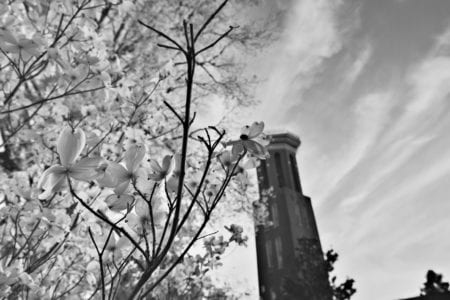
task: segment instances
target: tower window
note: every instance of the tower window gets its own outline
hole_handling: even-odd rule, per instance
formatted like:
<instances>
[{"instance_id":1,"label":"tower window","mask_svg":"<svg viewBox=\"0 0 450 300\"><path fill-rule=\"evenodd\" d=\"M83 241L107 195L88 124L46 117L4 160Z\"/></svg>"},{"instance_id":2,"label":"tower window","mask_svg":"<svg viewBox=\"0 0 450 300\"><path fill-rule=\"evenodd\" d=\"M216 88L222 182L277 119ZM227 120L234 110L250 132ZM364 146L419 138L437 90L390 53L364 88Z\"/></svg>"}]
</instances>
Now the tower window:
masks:
<instances>
[{"instance_id":1,"label":"tower window","mask_svg":"<svg viewBox=\"0 0 450 300\"><path fill-rule=\"evenodd\" d=\"M277 264L278 268L282 268L283 264L283 260L282 245L281 237L279 235L275 240L275 247L277 260Z\"/></svg>"},{"instance_id":2,"label":"tower window","mask_svg":"<svg viewBox=\"0 0 450 300\"><path fill-rule=\"evenodd\" d=\"M267 240L265 244L267 260L267 264L269 268L273 268L273 253L272 242L271 240Z\"/></svg>"},{"instance_id":3,"label":"tower window","mask_svg":"<svg viewBox=\"0 0 450 300\"><path fill-rule=\"evenodd\" d=\"M276 172L278 183L280 187L284 187L285 185L285 180L282 167L282 166L281 156L279 152L275 153L274 158L275 158Z\"/></svg>"},{"instance_id":4,"label":"tower window","mask_svg":"<svg viewBox=\"0 0 450 300\"><path fill-rule=\"evenodd\" d=\"M267 170L267 166L266 161L262 160L260 162L260 180L262 180L262 184L264 188L268 188L269 186L268 174Z\"/></svg>"},{"instance_id":5,"label":"tower window","mask_svg":"<svg viewBox=\"0 0 450 300\"><path fill-rule=\"evenodd\" d=\"M291 173L293 178L295 189L298 192L302 191L301 190L300 181L298 171L298 169L295 158L293 154L290 154L290 159Z\"/></svg>"},{"instance_id":6,"label":"tower window","mask_svg":"<svg viewBox=\"0 0 450 300\"><path fill-rule=\"evenodd\" d=\"M279 220L278 209L278 205L275 201L270 205L271 209L271 218L274 226L279 226Z\"/></svg>"}]
</instances>

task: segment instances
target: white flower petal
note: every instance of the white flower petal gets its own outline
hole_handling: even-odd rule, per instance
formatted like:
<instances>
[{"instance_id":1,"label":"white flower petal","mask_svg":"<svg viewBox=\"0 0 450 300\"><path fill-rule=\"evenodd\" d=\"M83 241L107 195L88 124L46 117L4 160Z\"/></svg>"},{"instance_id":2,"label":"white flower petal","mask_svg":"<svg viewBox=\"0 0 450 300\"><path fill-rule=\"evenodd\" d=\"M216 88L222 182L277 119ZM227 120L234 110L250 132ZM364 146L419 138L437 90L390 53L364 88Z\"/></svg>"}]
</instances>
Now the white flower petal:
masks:
<instances>
[{"instance_id":1,"label":"white flower petal","mask_svg":"<svg viewBox=\"0 0 450 300\"><path fill-rule=\"evenodd\" d=\"M153 181L151 181L151 179L144 168L139 168L134 177L134 181L136 186L139 191L145 194L150 194L156 184L158 184Z\"/></svg>"},{"instance_id":2,"label":"white flower petal","mask_svg":"<svg viewBox=\"0 0 450 300\"><path fill-rule=\"evenodd\" d=\"M149 207L148 203L144 200L142 199L138 199L135 206L135 211L138 216L142 219L146 218L150 219L150 214Z\"/></svg>"},{"instance_id":3,"label":"white flower petal","mask_svg":"<svg viewBox=\"0 0 450 300\"><path fill-rule=\"evenodd\" d=\"M129 179L125 181L120 183L115 187L114 192L118 195L122 195L128 189L130 181L130 179Z\"/></svg>"},{"instance_id":4,"label":"white flower petal","mask_svg":"<svg viewBox=\"0 0 450 300\"><path fill-rule=\"evenodd\" d=\"M0 32L0 36L2 39L2 40L12 44L16 45L18 42L14 36L11 32L5 29L1 29Z\"/></svg>"},{"instance_id":5,"label":"white flower petal","mask_svg":"<svg viewBox=\"0 0 450 300\"><path fill-rule=\"evenodd\" d=\"M117 163L113 162L106 162L109 164L104 172L104 176L98 179L97 180L100 186L107 187L115 187L120 184L126 181L129 181L130 177L129 172L121 165Z\"/></svg>"},{"instance_id":6,"label":"white flower petal","mask_svg":"<svg viewBox=\"0 0 450 300\"><path fill-rule=\"evenodd\" d=\"M237 142L239 143L234 143L232 149L232 155L238 157L244 150L244 146L242 142Z\"/></svg>"},{"instance_id":7,"label":"white flower petal","mask_svg":"<svg viewBox=\"0 0 450 300\"><path fill-rule=\"evenodd\" d=\"M152 174L148 174L148 178L153 181L160 181L164 179L165 178L165 174L163 173L150 173Z\"/></svg>"},{"instance_id":8,"label":"white flower petal","mask_svg":"<svg viewBox=\"0 0 450 300\"><path fill-rule=\"evenodd\" d=\"M137 215L135 211L133 211L129 213L126 218L126 224L134 231L139 234L142 230L140 229L142 228L141 225L140 217Z\"/></svg>"},{"instance_id":9,"label":"white flower petal","mask_svg":"<svg viewBox=\"0 0 450 300\"><path fill-rule=\"evenodd\" d=\"M169 173L169 169L171 168L172 162L172 158L170 155L166 155L163 159L162 163L162 167L156 160L150 160L150 167L152 172L149 174L149 178L154 181L160 181L166 177Z\"/></svg>"},{"instance_id":10,"label":"white flower petal","mask_svg":"<svg viewBox=\"0 0 450 300\"><path fill-rule=\"evenodd\" d=\"M69 176L77 180L90 181L95 179L102 175L103 172L100 168L101 164L104 163L104 159L100 157L95 157L93 158L84 158L79 161L69 168Z\"/></svg>"},{"instance_id":11,"label":"white flower petal","mask_svg":"<svg viewBox=\"0 0 450 300\"><path fill-rule=\"evenodd\" d=\"M160 173L162 172L162 168L158 162L154 159L150 159L149 162L151 171L154 173Z\"/></svg>"},{"instance_id":12,"label":"white flower petal","mask_svg":"<svg viewBox=\"0 0 450 300\"><path fill-rule=\"evenodd\" d=\"M270 143L270 138L264 134L259 135L257 138L253 139L260 144L265 147L269 145Z\"/></svg>"},{"instance_id":13,"label":"white flower petal","mask_svg":"<svg viewBox=\"0 0 450 300\"><path fill-rule=\"evenodd\" d=\"M163 159L162 164L162 169L164 172L168 172L170 167L171 162L171 158L172 159L170 155L166 155Z\"/></svg>"},{"instance_id":14,"label":"white flower petal","mask_svg":"<svg viewBox=\"0 0 450 300\"><path fill-rule=\"evenodd\" d=\"M144 145L142 144L134 144L125 152L124 156L124 160L127 168L129 172L135 172L144 158L146 150Z\"/></svg>"},{"instance_id":15,"label":"white flower petal","mask_svg":"<svg viewBox=\"0 0 450 300\"><path fill-rule=\"evenodd\" d=\"M85 145L86 140L84 132L79 127L73 130L69 127L65 127L60 134L57 143L57 151L60 157L61 164L66 167L73 163L78 156L79 156L83 149Z\"/></svg>"},{"instance_id":16,"label":"white flower petal","mask_svg":"<svg viewBox=\"0 0 450 300\"><path fill-rule=\"evenodd\" d=\"M105 202L110 210L118 212L124 210L128 208L131 208L134 200L134 197L130 195L121 195L113 194L108 196L105 200Z\"/></svg>"},{"instance_id":17,"label":"white flower petal","mask_svg":"<svg viewBox=\"0 0 450 300\"><path fill-rule=\"evenodd\" d=\"M248 152L249 153L260 159L264 159L268 157L268 153L267 149L258 143L254 141L250 140L246 141L244 141L243 144L245 148Z\"/></svg>"},{"instance_id":18,"label":"white flower petal","mask_svg":"<svg viewBox=\"0 0 450 300\"><path fill-rule=\"evenodd\" d=\"M41 177L38 183L37 188L45 190L37 197L40 199L46 199L61 189L65 182L66 176L66 168L62 166L58 165L51 167L44 172Z\"/></svg>"},{"instance_id":19,"label":"white flower petal","mask_svg":"<svg viewBox=\"0 0 450 300\"><path fill-rule=\"evenodd\" d=\"M264 128L264 122L255 122L250 126L248 136L249 139L252 139L258 136L263 132Z\"/></svg>"},{"instance_id":20,"label":"white flower petal","mask_svg":"<svg viewBox=\"0 0 450 300\"><path fill-rule=\"evenodd\" d=\"M41 176L36 187L41 188L50 180L51 176L58 175L62 175L65 173L66 169L65 167L58 165L54 165L56 166L52 166L44 171Z\"/></svg>"},{"instance_id":21,"label":"white flower petal","mask_svg":"<svg viewBox=\"0 0 450 300\"><path fill-rule=\"evenodd\" d=\"M230 166L233 162L237 160L237 155L233 155L232 151L226 150L217 155L217 157L221 163L225 166Z\"/></svg>"},{"instance_id":22,"label":"white flower petal","mask_svg":"<svg viewBox=\"0 0 450 300\"><path fill-rule=\"evenodd\" d=\"M247 159L246 160L241 162L240 165L244 170L252 169L256 168L259 164L259 160L253 157Z\"/></svg>"},{"instance_id":23,"label":"white flower petal","mask_svg":"<svg viewBox=\"0 0 450 300\"><path fill-rule=\"evenodd\" d=\"M176 193L178 191L179 177L173 175L169 177L166 182L166 188L168 192Z\"/></svg>"}]
</instances>

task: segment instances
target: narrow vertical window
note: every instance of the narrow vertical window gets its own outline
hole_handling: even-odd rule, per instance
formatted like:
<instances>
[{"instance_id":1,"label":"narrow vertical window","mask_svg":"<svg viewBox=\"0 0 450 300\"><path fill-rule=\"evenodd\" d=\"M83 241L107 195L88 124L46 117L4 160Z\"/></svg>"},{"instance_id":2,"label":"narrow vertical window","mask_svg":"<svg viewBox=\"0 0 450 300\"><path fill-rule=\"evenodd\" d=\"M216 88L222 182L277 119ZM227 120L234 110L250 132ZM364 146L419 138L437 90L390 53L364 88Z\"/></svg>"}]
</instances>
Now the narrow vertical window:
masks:
<instances>
[{"instance_id":1,"label":"narrow vertical window","mask_svg":"<svg viewBox=\"0 0 450 300\"><path fill-rule=\"evenodd\" d=\"M279 219L278 210L278 206L277 202L274 201L271 205L271 218L274 226L279 226Z\"/></svg>"},{"instance_id":2,"label":"narrow vertical window","mask_svg":"<svg viewBox=\"0 0 450 300\"><path fill-rule=\"evenodd\" d=\"M278 236L275 240L275 246L277 261L277 265L280 270L283 266L283 261L282 244L281 237Z\"/></svg>"},{"instance_id":3,"label":"narrow vertical window","mask_svg":"<svg viewBox=\"0 0 450 300\"><path fill-rule=\"evenodd\" d=\"M260 182L262 182L264 188L268 188L269 186L268 174L267 169L266 161L262 160L260 162Z\"/></svg>"},{"instance_id":4,"label":"narrow vertical window","mask_svg":"<svg viewBox=\"0 0 450 300\"><path fill-rule=\"evenodd\" d=\"M290 154L290 159L291 173L293 178L294 186L296 191L299 192L301 191L300 181L298 171L298 169L295 158L293 154Z\"/></svg>"},{"instance_id":5,"label":"narrow vertical window","mask_svg":"<svg viewBox=\"0 0 450 300\"><path fill-rule=\"evenodd\" d=\"M273 251L272 244L271 240L267 240L266 243L265 242L267 264L269 268L273 268Z\"/></svg>"},{"instance_id":6,"label":"narrow vertical window","mask_svg":"<svg viewBox=\"0 0 450 300\"><path fill-rule=\"evenodd\" d=\"M285 181L282 166L281 156L279 152L275 153L274 158L275 158L276 172L278 183L280 187L284 187L285 185Z\"/></svg>"}]
</instances>

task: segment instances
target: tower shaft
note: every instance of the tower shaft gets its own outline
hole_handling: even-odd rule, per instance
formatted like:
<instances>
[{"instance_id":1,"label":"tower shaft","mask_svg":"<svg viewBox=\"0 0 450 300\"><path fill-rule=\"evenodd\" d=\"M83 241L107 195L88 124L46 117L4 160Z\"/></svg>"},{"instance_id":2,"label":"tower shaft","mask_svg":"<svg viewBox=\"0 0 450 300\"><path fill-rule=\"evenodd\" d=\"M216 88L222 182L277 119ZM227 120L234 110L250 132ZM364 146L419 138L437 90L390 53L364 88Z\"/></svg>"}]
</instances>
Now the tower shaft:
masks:
<instances>
[{"instance_id":1,"label":"tower shaft","mask_svg":"<svg viewBox=\"0 0 450 300\"><path fill-rule=\"evenodd\" d=\"M299 138L289 133L271 134L271 142L268 147L270 157L266 161L262 161L257 170L260 196L267 199L267 208L269 212L269 224L258 226L256 236L258 271L260 293L262 300L288 299L323 300L331 300L331 295L326 268L321 247L320 240L310 198L303 195L296 158L296 153L300 143Z\"/></svg>"}]
</instances>

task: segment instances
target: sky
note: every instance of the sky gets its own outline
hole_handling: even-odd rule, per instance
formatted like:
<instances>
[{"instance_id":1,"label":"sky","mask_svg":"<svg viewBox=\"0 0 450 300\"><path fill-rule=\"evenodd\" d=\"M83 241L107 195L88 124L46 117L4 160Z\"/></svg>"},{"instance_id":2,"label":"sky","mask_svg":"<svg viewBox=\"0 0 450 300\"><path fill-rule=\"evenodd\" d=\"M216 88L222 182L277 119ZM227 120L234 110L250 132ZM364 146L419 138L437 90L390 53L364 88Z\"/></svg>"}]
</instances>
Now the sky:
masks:
<instances>
[{"instance_id":1,"label":"sky","mask_svg":"<svg viewBox=\"0 0 450 300\"><path fill-rule=\"evenodd\" d=\"M450 33L450 0L318 0L276 1L266 1L267 9L282 9L281 36L271 47L250 60L248 71L266 79L257 87L255 96L261 104L251 109L253 119L265 121L267 129L288 130L298 135L302 142L297 156L304 193L311 197L324 250L334 248L340 255L336 268L338 276L343 280L347 275L355 279L357 291L353 300L398 299L418 295L427 270L432 269L450 279ZM224 272L252 273L256 265L253 258L254 244L245 250L236 250L225 261L239 261L225 268ZM252 274L248 285L256 284Z\"/></svg>"}]
</instances>

